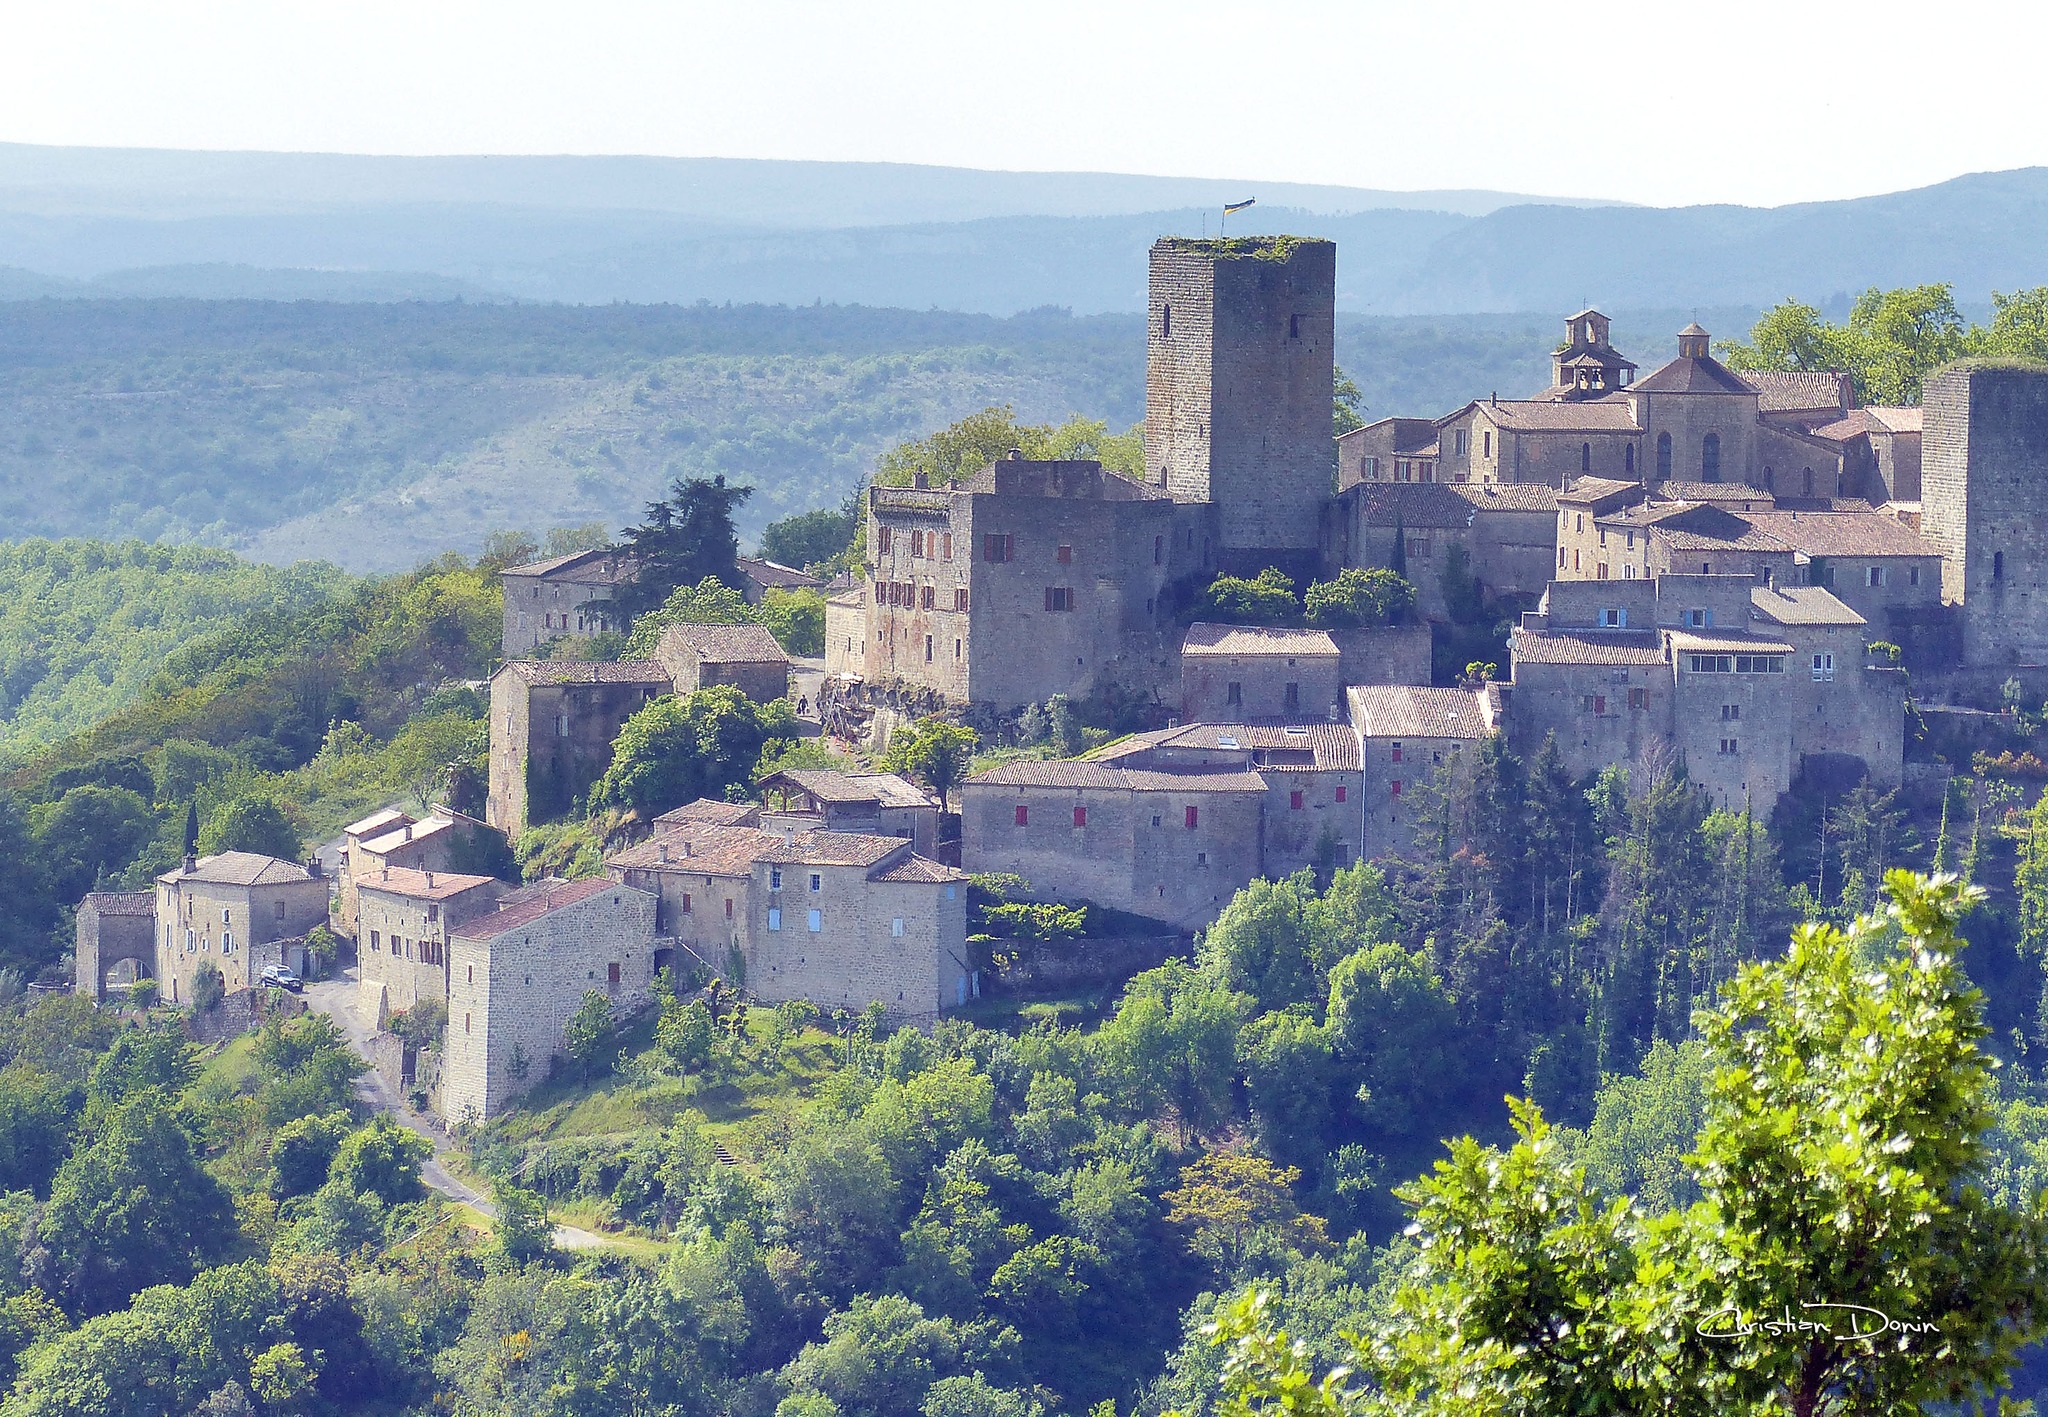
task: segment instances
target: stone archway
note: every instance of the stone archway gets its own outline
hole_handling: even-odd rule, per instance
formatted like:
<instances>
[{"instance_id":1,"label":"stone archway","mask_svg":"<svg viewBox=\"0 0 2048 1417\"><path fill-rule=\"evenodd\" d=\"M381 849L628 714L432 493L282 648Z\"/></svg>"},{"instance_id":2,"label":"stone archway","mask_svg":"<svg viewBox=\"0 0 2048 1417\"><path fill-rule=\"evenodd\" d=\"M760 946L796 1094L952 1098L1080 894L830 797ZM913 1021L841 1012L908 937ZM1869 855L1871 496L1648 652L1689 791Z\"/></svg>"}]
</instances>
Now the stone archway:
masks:
<instances>
[{"instance_id":1,"label":"stone archway","mask_svg":"<svg viewBox=\"0 0 2048 1417\"><path fill-rule=\"evenodd\" d=\"M75 987L101 1001L117 976L123 982L113 987L126 987L126 983L156 976L154 893L146 892L96 892L88 894L78 907L75 955Z\"/></svg>"}]
</instances>

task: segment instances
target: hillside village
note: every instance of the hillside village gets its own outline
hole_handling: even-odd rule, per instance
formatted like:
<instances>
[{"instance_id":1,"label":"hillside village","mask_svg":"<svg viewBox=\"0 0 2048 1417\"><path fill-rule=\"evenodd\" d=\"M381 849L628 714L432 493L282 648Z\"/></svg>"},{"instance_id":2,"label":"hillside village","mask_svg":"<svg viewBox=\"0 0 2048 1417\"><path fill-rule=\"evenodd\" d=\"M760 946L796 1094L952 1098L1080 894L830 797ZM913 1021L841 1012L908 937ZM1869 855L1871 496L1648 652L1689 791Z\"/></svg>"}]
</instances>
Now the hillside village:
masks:
<instances>
[{"instance_id":1,"label":"hillside village","mask_svg":"<svg viewBox=\"0 0 2048 1417\"><path fill-rule=\"evenodd\" d=\"M792 1001L926 1025L982 993L966 902L971 878L1014 877L1028 899L1090 906L1163 936L1203 930L1248 883L1379 859L1409 847L1445 766L1492 739L1527 757L1549 747L1575 778L1646 760L1676 763L1717 807L1765 818L1818 765L1888 789L1903 781L1907 704L1992 704L2009 679L2048 688L2048 601L2037 509L2048 475L2048 372L1954 365L1932 378L1919 408L1858 408L1846 375L1733 373L1697 324L1678 332L1675 356L1642 378L1593 309L1566 318L1549 387L1515 399L1490 391L1439 417L1386 417L1336 438L1332 481L1334 246L1317 240L1163 238L1152 247L1143 481L1086 460L1034 461L1014 451L960 481L867 488L859 570L827 588L823 663L793 661L760 625L667 623L648 659L533 657L631 624L613 598L638 572L630 552L610 546L505 569L502 663L490 679L488 790L480 811L378 812L345 828L337 869L239 852L187 857L146 892L88 894L78 911L77 987L101 996L112 978L154 978L168 1003L190 1003L202 970L218 970L230 996L261 990L270 969L306 970L312 932L329 930L357 960L357 1010L381 1029L428 1000L447 1010L447 1039L426 1091L447 1122L487 1121L546 1073L586 992L600 990L623 1014L647 1007L658 976L724 977L764 1004ZM940 794L898 772L793 768L760 782L757 802L683 802L643 823L606 853L602 877L510 884L475 866L527 831L580 810L629 720L654 700L726 685L760 705L782 700L853 755L935 716L975 725L994 742L1049 700L1114 705L1132 731L1078 757L1010 756ZM1414 602L1390 615L1214 624L1200 610L1220 578L1338 587L1360 571L1400 578ZM1505 663L1444 664L1441 649L1471 602L1511 618ZM747 598L822 582L794 568L742 557Z\"/></svg>"}]
</instances>

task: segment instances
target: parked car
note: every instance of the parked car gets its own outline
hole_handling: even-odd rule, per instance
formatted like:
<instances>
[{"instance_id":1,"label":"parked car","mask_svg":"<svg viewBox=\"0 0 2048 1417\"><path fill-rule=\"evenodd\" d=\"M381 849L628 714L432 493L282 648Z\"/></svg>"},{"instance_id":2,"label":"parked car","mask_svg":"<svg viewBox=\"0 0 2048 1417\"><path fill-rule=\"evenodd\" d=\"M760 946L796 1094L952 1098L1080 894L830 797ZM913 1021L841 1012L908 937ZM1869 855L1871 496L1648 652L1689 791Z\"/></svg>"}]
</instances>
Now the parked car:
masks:
<instances>
[{"instance_id":1,"label":"parked car","mask_svg":"<svg viewBox=\"0 0 2048 1417\"><path fill-rule=\"evenodd\" d=\"M263 984L279 987L291 992L300 992L302 988L302 981L298 975L288 967L281 965L268 966L262 971L261 980Z\"/></svg>"}]
</instances>

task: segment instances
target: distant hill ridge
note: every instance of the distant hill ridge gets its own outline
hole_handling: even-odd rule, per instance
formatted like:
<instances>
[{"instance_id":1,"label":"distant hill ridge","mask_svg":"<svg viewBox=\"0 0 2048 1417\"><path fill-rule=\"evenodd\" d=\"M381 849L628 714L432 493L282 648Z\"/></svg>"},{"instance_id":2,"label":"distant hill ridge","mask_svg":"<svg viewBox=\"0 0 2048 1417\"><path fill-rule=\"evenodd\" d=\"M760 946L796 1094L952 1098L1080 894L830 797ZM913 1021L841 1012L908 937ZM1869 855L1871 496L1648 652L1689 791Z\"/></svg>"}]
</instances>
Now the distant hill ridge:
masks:
<instances>
[{"instance_id":1,"label":"distant hill ridge","mask_svg":"<svg viewBox=\"0 0 2048 1417\"><path fill-rule=\"evenodd\" d=\"M1566 311L1588 301L1610 307L1762 306L1792 295L1822 304L1872 286L1950 280L1964 302L1985 303L1992 291L2048 283L2048 254L2036 236L2048 214L2048 168L1977 174L1909 192L1779 207L1641 207L1483 191L1393 192L1344 187L1091 173L1014 173L890 164L625 157L392 157L54 148L0 144L0 268L0 299L135 293L266 298L523 300L574 303L832 303L1006 314L1051 304L1086 315L1142 309L1145 249L1158 233L1212 229L1223 200L1259 199L1231 229L1323 235L1339 241L1339 309L1382 315Z\"/></svg>"}]
</instances>

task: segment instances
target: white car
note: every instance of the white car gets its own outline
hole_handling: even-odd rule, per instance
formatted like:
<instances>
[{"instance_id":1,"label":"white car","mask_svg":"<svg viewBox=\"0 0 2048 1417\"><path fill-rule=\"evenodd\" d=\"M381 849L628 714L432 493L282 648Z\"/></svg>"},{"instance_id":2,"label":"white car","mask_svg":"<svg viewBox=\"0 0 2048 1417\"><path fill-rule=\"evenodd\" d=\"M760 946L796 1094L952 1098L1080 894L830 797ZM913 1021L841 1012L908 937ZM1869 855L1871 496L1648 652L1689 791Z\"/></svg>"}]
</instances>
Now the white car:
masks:
<instances>
[{"instance_id":1,"label":"white car","mask_svg":"<svg viewBox=\"0 0 2048 1417\"><path fill-rule=\"evenodd\" d=\"M261 975L261 982L266 985L276 986L295 993L302 989L302 981L298 975L288 967L281 965L273 965L265 968Z\"/></svg>"}]
</instances>

